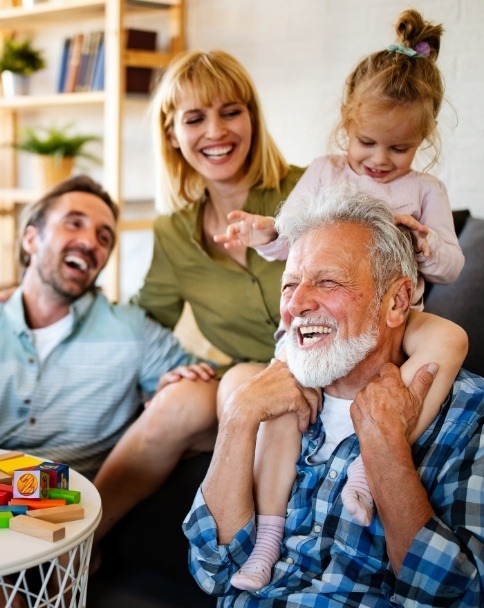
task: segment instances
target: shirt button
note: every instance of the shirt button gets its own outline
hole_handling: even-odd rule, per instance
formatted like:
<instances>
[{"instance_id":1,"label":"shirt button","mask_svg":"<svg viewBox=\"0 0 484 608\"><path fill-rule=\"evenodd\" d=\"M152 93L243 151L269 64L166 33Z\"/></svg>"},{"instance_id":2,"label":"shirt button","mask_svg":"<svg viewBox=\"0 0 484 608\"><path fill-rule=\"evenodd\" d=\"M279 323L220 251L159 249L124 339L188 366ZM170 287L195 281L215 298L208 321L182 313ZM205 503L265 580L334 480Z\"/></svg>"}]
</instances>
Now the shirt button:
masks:
<instances>
[{"instance_id":1,"label":"shirt button","mask_svg":"<svg viewBox=\"0 0 484 608\"><path fill-rule=\"evenodd\" d=\"M287 559L285 560L287 564L294 564L294 559L290 557L287 557L289 558L285 558Z\"/></svg>"},{"instance_id":2,"label":"shirt button","mask_svg":"<svg viewBox=\"0 0 484 608\"><path fill-rule=\"evenodd\" d=\"M37 422L35 417L31 417L30 419L29 417L29 424L31 425L35 425L36 423Z\"/></svg>"},{"instance_id":3,"label":"shirt button","mask_svg":"<svg viewBox=\"0 0 484 608\"><path fill-rule=\"evenodd\" d=\"M313 532L316 533L320 533L322 529L321 525L317 524L313 527Z\"/></svg>"},{"instance_id":4,"label":"shirt button","mask_svg":"<svg viewBox=\"0 0 484 608\"><path fill-rule=\"evenodd\" d=\"M331 479L335 479L338 475L337 471L336 470L332 470L329 472L329 476Z\"/></svg>"},{"instance_id":5,"label":"shirt button","mask_svg":"<svg viewBox=\"0 0 484 608\"><path fill-rule=\"evenodd\" d=\"M26 398L25 400L24 398L24 402L25 404L29 404L31 403L31 399L30 398Z\"/></svg>"}]
</instances>

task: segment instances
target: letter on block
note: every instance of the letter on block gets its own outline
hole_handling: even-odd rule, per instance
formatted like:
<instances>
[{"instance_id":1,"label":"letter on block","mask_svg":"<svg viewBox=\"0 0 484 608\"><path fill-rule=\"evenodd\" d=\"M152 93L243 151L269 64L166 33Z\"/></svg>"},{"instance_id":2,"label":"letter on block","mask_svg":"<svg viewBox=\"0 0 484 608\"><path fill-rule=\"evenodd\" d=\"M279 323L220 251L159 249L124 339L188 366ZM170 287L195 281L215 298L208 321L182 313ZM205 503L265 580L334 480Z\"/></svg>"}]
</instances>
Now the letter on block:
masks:
<instances>
[{"instance_id":1,"label":"letter on block","mask_svg":"<svg viewBox=\"0 0 484 608\"><path fill-rule=\"evenodd\" d=\"M59 524L55 524L50 522L35 519L26 515L19 515L10 520L10 529L18 532L52 542L60 540L65 537L65 527Z\"/></svg>"},{"instance_id":2,"label":"letter on block","mask_svg":"<svg viewBox=\"0 0 484 608\"><path fill-rule=\"evenodd\" d=\"M84 509L82 506L75 504L69 504L64 506L34 510L27 513L30 517L53 523L61 523L70 521L79 520L84 518Z\"/></svg>"}]
</instances>

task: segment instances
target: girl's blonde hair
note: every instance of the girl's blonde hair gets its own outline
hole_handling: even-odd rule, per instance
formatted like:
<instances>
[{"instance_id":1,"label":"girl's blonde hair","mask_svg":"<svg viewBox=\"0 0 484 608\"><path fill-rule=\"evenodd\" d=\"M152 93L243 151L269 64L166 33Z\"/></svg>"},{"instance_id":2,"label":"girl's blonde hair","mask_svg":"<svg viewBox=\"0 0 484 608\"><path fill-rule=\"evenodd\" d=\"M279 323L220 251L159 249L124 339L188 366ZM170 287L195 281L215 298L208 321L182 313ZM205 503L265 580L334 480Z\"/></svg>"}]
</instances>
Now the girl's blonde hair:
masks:
<instances>
[{"instance_id":1,"label":"girl's blonde hair","mask_svg":"<svg viewBox=\"0 0 484 608\"><path fill-rule=\"evenodd\" d=\"M417 10L406 10L400 16L395 26L397 37L397 44L368 56L359 63L347 79L341 107L341 119L335 130L335 139L338 146L344 148L348 131L351 127L362 125L369 114L386 112L396 107L401 108L415 124L426 144L434 149L434 154L428 166L432 165L438 160L440 144L437 128L437 118L444 96L444 85L442 76L436 64L443 30L442 24L436 25L424 20Z\"/></svg>"},{"instance_id":2,"label":"girl's blonde hair","mask_svg":"<svg viewBox=\"0 0 484 608\"><path fill-rule=\"evenodd\" d=\"M182 96L187 93L193 94L200 105L211 105L214 99L225 101L239 101L247 106L252 124L252 139L247 161L245 181L248 187L271 188L279 189L281 180L288 174L288 166L268 132L264 121L258 96L253 82L246 70L236 59L224 51L214 50L209 52L195 51L186 52L176 58L165 72L153 98L152 113L157 139L157 144L161 157L158 169L159 186L157 194L161 194L162 199L157 208L163 212L171 212L194 202L203 196L205 185L202 176L191 167L178 148L173 147L170 137L173 129L174 116Z\"/></svg>"}]
</instances>

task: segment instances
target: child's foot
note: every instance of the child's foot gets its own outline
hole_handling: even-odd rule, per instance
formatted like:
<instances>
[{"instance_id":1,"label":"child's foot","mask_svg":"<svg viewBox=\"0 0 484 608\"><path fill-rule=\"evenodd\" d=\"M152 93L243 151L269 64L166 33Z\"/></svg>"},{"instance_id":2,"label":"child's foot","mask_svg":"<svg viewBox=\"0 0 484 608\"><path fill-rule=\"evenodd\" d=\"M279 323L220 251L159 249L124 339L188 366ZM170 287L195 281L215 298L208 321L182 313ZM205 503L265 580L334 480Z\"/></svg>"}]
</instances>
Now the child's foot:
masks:
<instances>
[{"instance_id":1,"label":"child's foot","mask_svg":"<svg viewBox=\"0 0 484 608\"><path fill-rule=\"evenodd\" d=\"M240 590L255 591L265 586L270 582L272 567L277 560L280 552L280 546L283 538L285 521L284 517L276 516L264 516L262 515L257 517L257 532L256 543L252 552L247 561L237 573L231 578L231 584Z\"/></svg>"},{"instance_id":2,"label":"child's foot","mask_svg":"<svg viewBox=\"0 0 484 608\"><path fill-rule=\"evenodd\" d=\"M364 526L369 526L373 517L374 509L373 499L368 486L362 459L359 455L348 468L348 479L342 491L342 496L343 504L354 520Z\"/></svg>"}]
</instances>

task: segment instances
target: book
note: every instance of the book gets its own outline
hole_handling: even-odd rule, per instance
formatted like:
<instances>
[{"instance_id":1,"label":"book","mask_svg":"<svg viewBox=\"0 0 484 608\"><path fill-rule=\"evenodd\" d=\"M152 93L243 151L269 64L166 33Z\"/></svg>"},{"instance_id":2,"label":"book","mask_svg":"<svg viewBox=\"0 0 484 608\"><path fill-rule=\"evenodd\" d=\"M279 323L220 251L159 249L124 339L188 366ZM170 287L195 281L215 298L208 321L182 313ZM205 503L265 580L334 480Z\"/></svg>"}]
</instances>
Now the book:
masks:
<instances>
[{"instance_id":1,"label":"book","mask_svg":"<svg viewBox=\"0 0 484 608\"><path fill-rule=\"evenodd\" d=\"M91 83L91 90L96 91L100 91L104 90L104 75L105 53L105 49L104 36L101 36L99 43L98 48L95 59L93 69L93 73Z\"/></svg>"},{"instance_id":2,"label":"book","mask_svg":"<svg viewBox=\"0 0 484 608\"><path fill-rule=\"evenodd\" d=\"M140 94L145 95L150 93L151 89L151 82L153 71L151 68L137 67L128 67L126 71L126 93L131 94ZM126 48L140 50L148 50L155 51L157 42L157 31L143 30L130 28L126 30Z\"/></svg>"},{"instance_id":3,"label":"book","mask_svg":"<svg viewBox=\"0 0 484 608\"><path fill-rule=\"evenodd\" d=\"M88 33L83 35L83 39L81 47L81 51L79 61L79 65L76 76L76 81L73 89L77 92L81 91L86 90L85 81L86 72L88 59L89 59L89 50L91 41L92 33Z\"/></svg>"},{"instance_id":4,"label":"book","mask_svg":"<svg viewBox=\"0 0 484 608\"><path fill-rule=\"evenodd\" d=\"M58 80L57 87L57 93L60 93L64 91L67 70L67 66L71 41L71 38L65 38L63 44Z\"/></svg>"},{"instance_id":5,"label":"book","mask_svg":"<svg viewBox=\"0 0 484 608\"><path fill-rule=\"evenodd\" d=\"M92 90L92 86L94 73L95 63L96 59L99 49L100 42L104 35L104 31L97 31L93 32L90 38L90 42L88 56L86 64L86 68L84 82L84 90Z\"/></svg>"},{"instance_id":6,"label":"book","mask_svg":"<svg viewBox=\"0 0 484 608\"><path fill-rule=\"evenodd\" d=\"M81 53L84 35L82 34L77 34L72 37L70 46L69 47L69 54L67 64L67 71L64 86L64 92L74 92L80 63Z\"/></svg>"}]
</instances>

